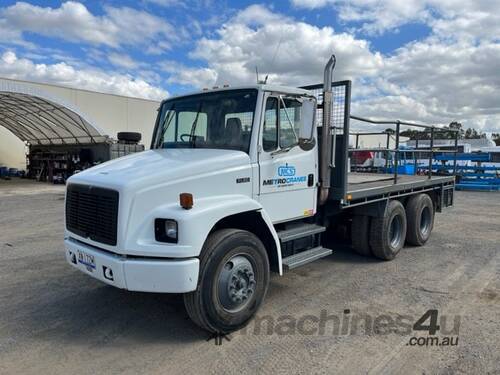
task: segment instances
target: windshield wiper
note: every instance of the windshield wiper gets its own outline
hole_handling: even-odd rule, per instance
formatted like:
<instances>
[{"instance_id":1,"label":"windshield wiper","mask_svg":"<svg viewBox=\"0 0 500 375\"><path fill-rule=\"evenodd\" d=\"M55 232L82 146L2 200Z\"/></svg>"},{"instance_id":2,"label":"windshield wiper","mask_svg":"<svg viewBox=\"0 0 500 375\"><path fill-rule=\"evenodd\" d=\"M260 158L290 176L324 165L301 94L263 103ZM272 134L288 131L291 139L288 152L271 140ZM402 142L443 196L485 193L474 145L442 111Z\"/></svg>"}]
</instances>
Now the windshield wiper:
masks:
<instances>
[{"instance_id":1,"label":"windshield wiper","mask_svg":"<svg viewBox=\"0 0 500 375\"><path fill-rule=\"evenodd\" d=\"M190 136L191 147L194 148L195 148L195 141L196 143L195 132L196 128L198 119L201 112L203 102L200 102L199 108L197 112L194 120L191 127Z\"/></svg>"},{"instance_id":2,"label":"windshield wiper","mask_svg":"<svg viewBox=\"0 0 500 375\"><path fill-rule=\"evenodd\" d=\"M158 140L159 142L162 141L166 132L167 131L172 119L173 119L175 112L175 103L170 110L169 108L170 113L166 116L165 117L160 126L161 126L162 131L161 135ZM159 146L158 144L157 147ZM168 122L167 120L168 118Z\"/></svg>"}]
</instances>

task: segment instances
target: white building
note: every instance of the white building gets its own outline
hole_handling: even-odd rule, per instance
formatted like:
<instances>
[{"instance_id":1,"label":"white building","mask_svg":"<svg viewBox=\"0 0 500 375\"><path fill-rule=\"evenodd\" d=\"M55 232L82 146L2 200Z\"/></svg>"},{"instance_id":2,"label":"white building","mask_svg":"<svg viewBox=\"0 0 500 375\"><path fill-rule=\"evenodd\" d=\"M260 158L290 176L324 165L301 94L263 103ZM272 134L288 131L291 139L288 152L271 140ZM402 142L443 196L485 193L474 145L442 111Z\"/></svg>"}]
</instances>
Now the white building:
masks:
<instances>
[{"instance_id":1,"label":"white building","mask_svg":"<svg viewBox=\"0 0 500 375\"><path fill-rule=\"evenodd\" d=\"M142 144L149 148L159 102L150 100L96 92L54 85L0 78L0 166L22 169L26 168L26 144L70 144L101 141L111 138L116 138L116 133L122 131L142 132Z\"/></svg>"},{"instance_id":2,"label":"white building","mask_svg":"<svg viewBox=\"0 0 500 375\"><path fill-rule=\"evenodd\" d=\"M456 145L464 147L464 152L475 152L477 151L488 152L487 149L493 149L497 146L493 140L484 138L480 138L478 139L459 139ZM433 143L434 147L454 147L455 141L450 139L435 139ZM430 140L419 140L419 147L430 147ZM415 147L416 142L413 140L407 142L408 147Z\"/></svg>"}]
</instances>

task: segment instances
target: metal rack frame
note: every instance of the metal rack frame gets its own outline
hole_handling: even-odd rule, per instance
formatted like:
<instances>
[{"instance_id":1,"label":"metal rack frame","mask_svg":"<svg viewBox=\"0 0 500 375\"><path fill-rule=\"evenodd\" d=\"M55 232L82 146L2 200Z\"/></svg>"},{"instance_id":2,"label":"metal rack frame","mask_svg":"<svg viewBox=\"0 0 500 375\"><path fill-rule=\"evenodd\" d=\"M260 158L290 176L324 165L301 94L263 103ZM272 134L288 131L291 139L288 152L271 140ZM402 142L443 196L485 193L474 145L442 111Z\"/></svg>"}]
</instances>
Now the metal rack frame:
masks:
<instances>
[{"instance_id":1,"label":"metal rack frame","mask_svg":"<svg viewBox=\"0 0 500 375\"><path fill-rule=\"evenodd\" d=\"M458 152L458 131L454 129L450 129L440 128L433 125L427 125L397 120L375 120L350 114L350 119L376 125L391 125L395 126L395 131L393 135L385 130L381 132L349 132L350 135L356 135L356 148L349 148L349 152L363 151L378 152L385 152L387 156L386 159L386 165L387 167L388 156L392 151L394 154L394 185L398 180L398 170L400 153L411 153L415 154L419 152L429 152L429 166L432 166L432 162L436 153L453 153L455 157L453 159L453 175L456 175L456 156ZM430 133L430 148L418 148L418 138L417 136L415 149L407 149L401 150L400 145L400 135L402 126L412 127L416 127L424 129L420 134L425 134ZM365 135L381 135L386 133L387 137L386 148L358 149L359 137ZM454 150L435 150L434 145L435 135L439 133L450 133L454 134ZM395 148L390 149L390 137L395 135ZM432 168L429 168L428 178L432 179Z\"/></svg>"}]
</instances>

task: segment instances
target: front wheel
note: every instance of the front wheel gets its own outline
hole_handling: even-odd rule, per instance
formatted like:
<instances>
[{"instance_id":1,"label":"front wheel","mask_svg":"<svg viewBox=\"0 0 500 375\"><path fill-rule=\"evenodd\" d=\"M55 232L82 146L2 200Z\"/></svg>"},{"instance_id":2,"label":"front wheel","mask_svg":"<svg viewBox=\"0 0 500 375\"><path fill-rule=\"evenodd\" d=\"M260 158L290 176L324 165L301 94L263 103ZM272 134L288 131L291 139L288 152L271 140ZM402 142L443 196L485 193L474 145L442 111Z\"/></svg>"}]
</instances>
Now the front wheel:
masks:
<instances>
[{"instance_id":1,"label":"front wheel","mask_svg":"<svg viewBox=\"0 0 500 375\"><path fill-rule=\"evenodd\" d=\"M234 229L223 229L215 232L208 237L200 256L200 269L198 285L195 291L184 295L184 302L190 318L203 329L216 333L226 333L243 328L257 311L264 299L269 283L269 262L265 248L261 241L253 234L246 231Z\"/></svg>"}]
</instances>

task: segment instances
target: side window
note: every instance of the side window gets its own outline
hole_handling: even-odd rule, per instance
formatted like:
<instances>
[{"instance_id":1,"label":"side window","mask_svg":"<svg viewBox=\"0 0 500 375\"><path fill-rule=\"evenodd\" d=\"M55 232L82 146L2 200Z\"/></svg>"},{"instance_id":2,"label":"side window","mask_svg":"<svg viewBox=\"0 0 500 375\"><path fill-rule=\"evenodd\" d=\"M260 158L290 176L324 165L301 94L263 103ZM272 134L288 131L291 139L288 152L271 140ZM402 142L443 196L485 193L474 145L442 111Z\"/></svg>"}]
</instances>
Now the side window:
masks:
<instances>
[{"instance_id":1,"label":"side window","mask_svg":"<svg viewBox=\"0 0 500 375\"><path fill-rule=\"evenodd\" d=\"M292 99L284 99L281 103L280 110L280 148L286 148L291 147L298 144L298 139L302 118L302 105L299 101Z\"/></svg>"},{"instance_id":2,"label":"side window","mask_svg":"<svg viewBox=\"0 0 500 375\"><path fill-rule=\"evenodd\" d=\"M263 130L263 150L267 152L273 151L277 149L278 145L278 98L269 97L266 103L264 123Z\"/></svg>"},{"instance_id":3,"label":"side window","mask_svg":"<svg viewBox=\"0 0 500 375\"><path fill-rule=\"evenodd\" d=\"M196 118L196 112L188 112L184 111L178 113L177 141L181 141L181 134L190 134L192 126ZM195 130L194 135L201 137L205 140L207 139L207 114L203 112L199 113ZM184 137L182 140L187 140L188 138Z\"/></svg>"}]
</instances>

